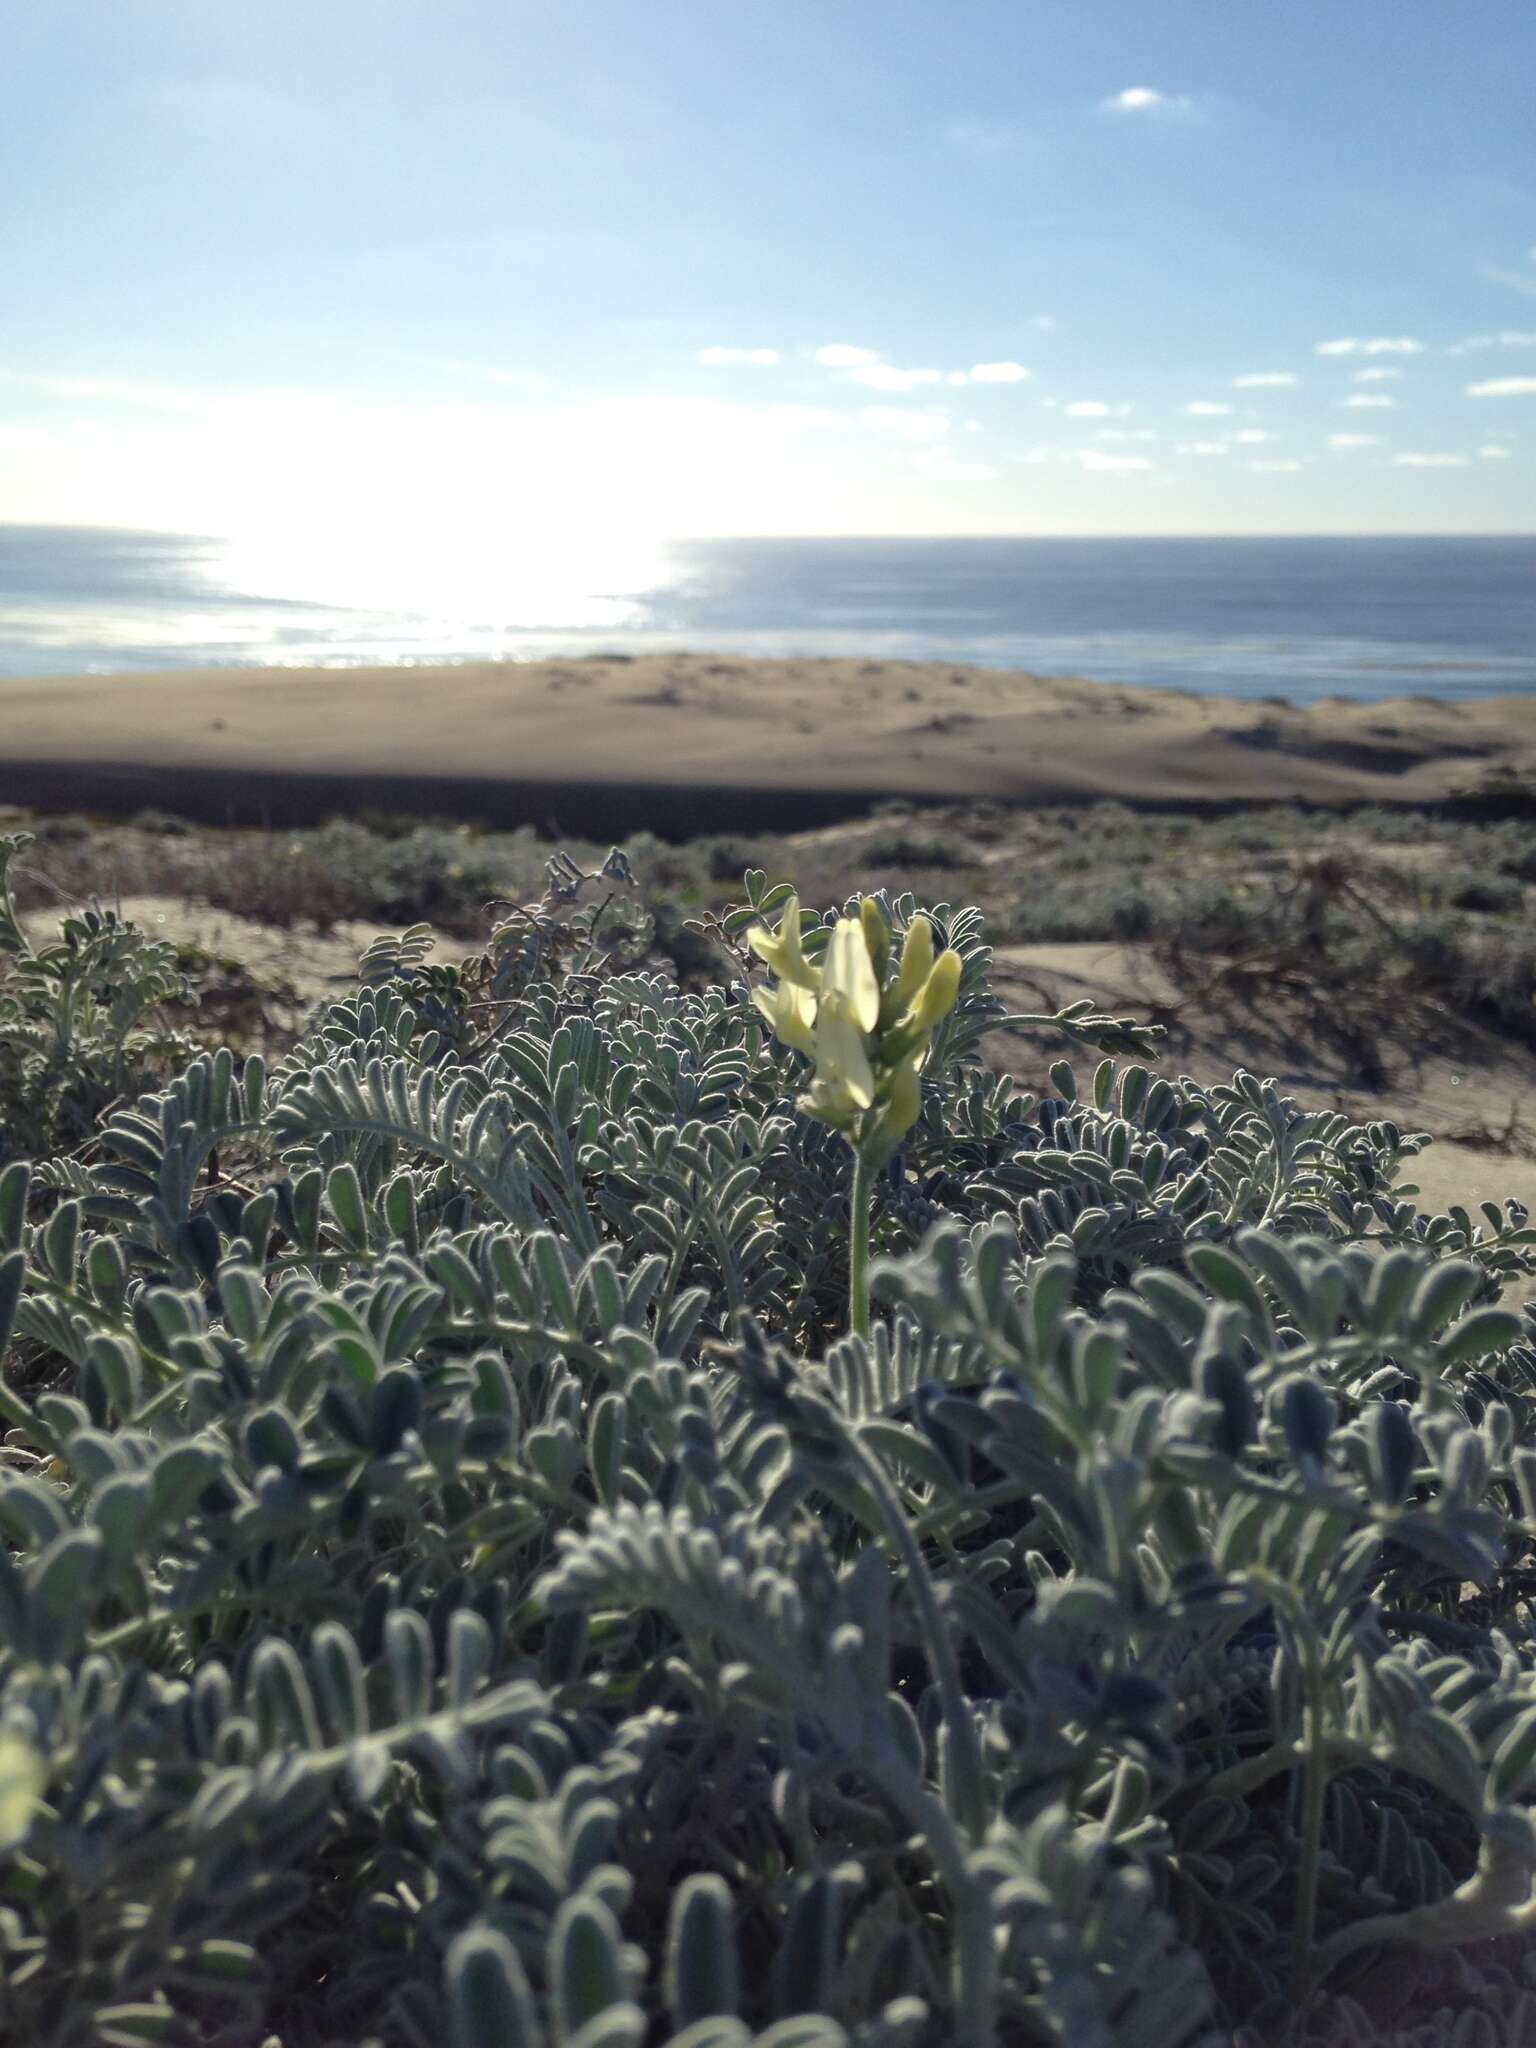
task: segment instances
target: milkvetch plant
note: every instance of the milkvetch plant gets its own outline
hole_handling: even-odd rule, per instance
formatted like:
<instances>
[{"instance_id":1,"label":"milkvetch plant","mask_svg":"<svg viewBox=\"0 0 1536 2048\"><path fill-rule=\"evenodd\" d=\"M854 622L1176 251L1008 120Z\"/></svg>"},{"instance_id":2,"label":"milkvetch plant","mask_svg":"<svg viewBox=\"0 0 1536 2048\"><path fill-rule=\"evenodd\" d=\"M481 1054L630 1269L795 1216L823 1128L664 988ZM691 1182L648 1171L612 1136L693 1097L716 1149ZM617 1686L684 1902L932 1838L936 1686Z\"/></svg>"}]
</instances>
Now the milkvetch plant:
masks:
<instances>
[{"instance_id":1,"label":"milkvetch plant","mask_svg":"<svg viewBox=\"0 0 1536 2048\"><path fill-rule=\"evenodd\" d=\"M767 1032L740 976L692 994L567 918L574 878L558 870L543 912L461 968L428 961L425 932L379 946L283 1061L205 1053L99 1118L90 1139L0 1167L0 2042L65 2048L1115 2048L1533 2048L1536 1994L1505 1961L1536 1915L1536 1323L1497 1298L1536 1268L1536 1235L1515 1203L1429 1215L1401 1179L1422 1138L1305 1107L1256 1075L1209 1086L1140 1063L1141 1026L1076 1005L1048 1022L1113 1056L1010 1081L973 1057L1002 1016L977 913L899 898L807 920L756 870L713 934L741 971L763 924L791 1041ZM870 1334L849 1332L843 1251L850 1144L875 1155L900 1125L884 1164Z\"/></svg>"},{"instance_id":2,"label":"milkvetch plant","mask_svg":"<svg viewBox=\"0 0 1536 2048\"><path fill-rule=\"evenodd\" d=\"M813 1061L813 1080L798 1102L803 1111L844 1134L856 1157L850 1208L850 1328L859 1335L869 1334L869 1217L873 1176L898 1148L921 1114L921 1075L934 1029L954 1007L960 988L963 962L951 947L935 954L931 919L918 914L907 927L899 958L894 960L891 924L876 899L863 897L857 915L838 918L816 964L804 955L799 896L790 894L777 929L753 928L747 943L776 979L771 987L754 989L752 999L780 1040Z\"/></svg>"}]
</instances>

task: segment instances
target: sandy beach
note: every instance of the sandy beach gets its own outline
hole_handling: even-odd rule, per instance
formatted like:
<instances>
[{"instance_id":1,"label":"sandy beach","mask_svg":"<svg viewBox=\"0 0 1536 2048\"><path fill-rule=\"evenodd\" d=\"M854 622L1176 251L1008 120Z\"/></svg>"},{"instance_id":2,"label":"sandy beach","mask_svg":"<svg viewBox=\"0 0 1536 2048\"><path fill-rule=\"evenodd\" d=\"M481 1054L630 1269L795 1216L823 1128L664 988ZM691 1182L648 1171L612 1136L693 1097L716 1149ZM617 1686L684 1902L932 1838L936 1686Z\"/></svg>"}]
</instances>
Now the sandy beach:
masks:
<instances>
[{"instance_id":1,"label":"sandy beach","mask_svg":"<svg viewBox=\"0 0 1536 2048\"><path fill-rule=\"evenodd\" d=\"M1137 805L1436 803L1496 781L1536 779L1536 699L1329 701L1308 707L946 664L660 655L366 669L230 669L0 681L0 802L114 812L156 806L207 822L293 823L368 806L503 824L556 821L598 835L647 827L668 835L749 826L788 828L846 816L884 797L983 798L1033 804L1106 796Z\"/></svg>"}]
</instances>

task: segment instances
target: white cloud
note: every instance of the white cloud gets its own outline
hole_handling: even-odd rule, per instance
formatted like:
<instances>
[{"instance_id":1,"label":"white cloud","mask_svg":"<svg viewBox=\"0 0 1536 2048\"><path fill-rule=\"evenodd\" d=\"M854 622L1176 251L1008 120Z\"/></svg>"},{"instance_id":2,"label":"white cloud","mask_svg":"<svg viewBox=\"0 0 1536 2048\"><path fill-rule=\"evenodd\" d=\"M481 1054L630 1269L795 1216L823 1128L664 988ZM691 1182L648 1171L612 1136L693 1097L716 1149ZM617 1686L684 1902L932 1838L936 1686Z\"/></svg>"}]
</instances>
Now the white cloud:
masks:
<instances>
[{"instance_id":1,"label":"white cloud","mask_svg":"<svg viewBox=\"0 0 1536 2048\"><path fill-rule=\"evenodd\" d=\"M1352 394L1341 402L1346 408L1360 410L1369 409L1373 410L1394 409L1396 402L1392 396L1384 394Z\"/></svg>"},{"instance_id":2,"label":"white cloud","mask_svg":"<svg viewBox=\"0 0 1536 2048\"><path fill-rule=\"evenodd\" d=\"M0 370L0 384L17 385L45 397L71 401L98 402L135 409L187 416L202 416L214 402L196 393L156 383L116 377L66 375Z\"/></svg>"},{"instance_id":3,"label":"white cloud","mask_svg":"<svg viewBox=\"0 0 1536 2048\"><path fill-rule=\"evenodd\" d=\"M1512 453L1508 447L1498 444L1483 444L1477 451L1480 458L1488 460L1508 459Z\"/></svg>"},{"instance_id":4,"label":"white cloud","mask_svg":"<svg viewBox=\"0 0 1536 2048\"><path fill-rule=\"evenodd\" d=\"M1080 459L1083 470L1096 473L1118 473L1143 472L1151 470L1155 465L1146 457L1134 455L1107 454L1098 450L1082 451Z\"/></svg>"},{"instance_id":5,"label":"white cloud","mask_svg":"<svg viewBox=\"0 0 1536 2048\"><path fill-rule=\"evenodd\" d=\"M1482 275L1488 279L1512 289L1526 296L1536 296L1536 278L1521 272L1493 266L1483 266Z\"/></svg>"},{"instance_id":6,"label":"white cloud","mask_svg":"<svg viewBox=\"0 0 1536 2048\"><path fill-rule=\"evenodd\" d=\"M1446 352L1450 357L1497 347L1536 347L1536 330L1506 330L1474 335L1448 347Z\"/></svg>"},{"instance_id":7,"label":"white cloud","mask_svg":"<svg viewBox=\"0 0 1536 2048\"><path fill-rule=\"evenodd\" d=\"M1233 388L1244 389L1295 386L1298 381L1297 375L1289 372L1262 372L1237 375L1232 380Z\"/></svg>"},{"instance_id":8,"label":"white cloud","mask_svg":"<svg viewBox=\"0 0 1536 2048\"><path fill-rule=\"evenodd\" d=\"M889 406L869 406L862 409L861 417L870 426L909 441L924 443L944 438L951 430L951 423L947 415L932 409L921 411Z\"/></svg>"},{"instance_id":9,"label":"white cloud","mask_svg":"<svg viewBox=\"0 0 1536 2048\"><path fill-rule=\"evenodd\" d=\"M1235 409L1231 404L1223 402L1195 401L1187 404L1184 409L1187 414L1194 416L1219 416L1230 415Z\"/></svg>"},{"instance_id":10,"label":"white cloud","mask_svg":"<svg viewBox=\"0 0 1536 2048\"><path fill-rule=\"evenodd\" d=\"M876 363L853 367L849 373L849 381L874 389L888 392L905 393L921 386L943 382L943 373L936 369L903 369L889 365Z\"/></svg>"},{"instance_id":11,"label":"white cloud","mask_svg":"<svg viewBox=\"0 0 1536 2048\"><path fill-rule=\"evenodd\" d=\"M1031 317L1029 324L1038 331L1047 332L1054 330L1059 324L1056 316L1049 314L1037 314Z\"/></svg>"},{"instance_id":12,"label":"white cloud","mask_svg":"<svg viewBox=\"0 0 1536 2048\"><path fill-rule=\"evenodd\" d=\"M1368 338L1346 337L1316 344L1316 353L1327 356L1375 355L1390 354L1414 355L1423 352L1424 344L1418 340L1410 337L1380 337Z\"/></svg>"},{"instance_id":13,"label":"white cloud","mask_svg":"<svg viewBox=\"0 0 1536 2048\"><path fill-rule=\"evenodd\" d=\"M391 351L401 360L449 375L486 382L501 388L528 394L542 393L550 388L548 379L538 373L460 359L418 354L412 351Z\"/></svg>"},{"instance_id":14,"label":"white cloud","mask_svg":"<svg viewBox=\"0 0 1536 2048\"><path fill-rule=\"evenodd\" d=\"M1028 380L1032 374L1025 366L1010 360L974 364L967 373L959 373L968 376L970 382L984 384L1011 384Z\"/></svg>"},{"instance_id":15,"label":"white cloud","mask_svg":"<svg viewBox=\"0 0 1536 2048\"><path fill-rule=\"evenodd\" d=\"M1399 368L1383 366L1372 366L1353 372L1352 381L1358 383L1372 383L1396 380L1402 377L1403 373Z\"/></svg>"},{"instance_id":16,"label":"white cloud","mask_svg":"<svg viewBox=\"0 0 1536 2048\"><path fill-rule=\"evenodd\" d=\"M1139 86L1126 89L1101 101L1100 110L1111 113L1132 113L1166 117L1191 115L1196 109L1196 102L1188 96L1170 95L1149 87Z\"/></svg>"},{"instance_id":17,"label":"white cloud","mask_svg":"<svg viewBox=\"0 0 1536 2048\"><path fill-rule=\"evenodd\" d=\"M961 117L947 123L940 131L940 139L944 146L963 156L979 162L998 161L1012 153L1016 139L1015 131L1009 125L977 117Z\"/></svg>"},{"instance_id":18,"label":"white cloud","mask_svg":"<svg viewBox=\"0 0 1536 2048\"><path fill-rule=\"evenodd\" d=\"M1292 473L1300 471L1304 465L1298 460L1288 458L1251 460L1246 467L1251 471L1257 473Z\"/></svg>"},{"instance_id":19,"label":"white cloud","mask_svg":"<svg viewBox=\"0 0 1536 2048\"><path fill-rule=\"evenodd\" d=\"M1441 453L1426 453L1414 451L1396 453L1392 459L1395 465L1422 468L1443 468L1468 466L1468 458L1464 455Z\"/></svg>"},{"instance_id":20,"label":"white cloud","mask_svg":"<svg viewBox=\"0 0 1536 2048\"><path fill-rule=\"evenodd\" d=\"M1266 443L1277 437L1271 432L1266 430L1249 428L1239 430L1232 435L1233 442L1244 445L1253 445Z\"/></svg>"},{"instance_id":21,"label":"white cloud","mask_svg":"<svg viewBox=\"0 0 1536 2048\"><path fill-rule=\"evenodd\" d=\"M1225 456L1230 452L1228 443L1222 441L1203 440L1175 445L1175 453L1202 456Z\"/></svg>"},{"instance_id":22,"label":"white cloud","mask_svg":"<svg viewBox=\"0 0 1536 2048\"><path fill-rule=\"evenodd\" d=\"M711 367L733 365L769 366L779 363L779 350L769 347L743 347L712 345L697 350L697 359L700 364Z\"/></svg>"},{"instance_id":23,"label":"white cloud","mask_svg":"<svg viewBox=\"0 0 1536 2048\"><path fill-rule=\"evenodd\" d=\"M1342 449L1350 449L1368 446L1380 445L1382 437L1365 433L1339 433L1329 436L1328 444L1331 448Z\"/></svg>"},{"instance_id":24,"label":"white cloud","mask_svg":"<svg viewBox=\"0 0 1536 2048\"><path fill-rule=\"evenodd\" d=\"M1109 404L1099 401L1077 401L1066 406L1065 411L1071 417L1109 417L1113 409Z\"/></svg>"},{"instance_id":25,"label":"white cloud","mask_svg":"<svg viewBox=\"0 0 1536 2048\"><path fill-rule=\"evenodd\" d=\"M937 481L957 483L975 483L995 481L1000 473L993 467L984 463L966 461L951 456L944 450L932 449L915 456L914 461L923 473Z\"/></svg>"},{"instance_id":26,"label":"white cloud","mask_svg":"<svg viewBox=\"0 0 1536 2048\"><path fill-rule=\"evenodd\" d=\"M1514 376L1487 380L1471 384L1466 387L1467 395L1475 397L1494 397L1536 395L1536 376Z\"/></svg>"},{"instance_id":27,"label":"white cloud","mask_svg":"<svg viewBox=\"0 0 1536 2048\"><path fill-rule=\"evenodd\" d=\"M851 369L879 363L879 352L868 348L845 344L833 344L820 346L813 351L813 359L823 367L838 369Z\"/></svg>"}]
</instances>

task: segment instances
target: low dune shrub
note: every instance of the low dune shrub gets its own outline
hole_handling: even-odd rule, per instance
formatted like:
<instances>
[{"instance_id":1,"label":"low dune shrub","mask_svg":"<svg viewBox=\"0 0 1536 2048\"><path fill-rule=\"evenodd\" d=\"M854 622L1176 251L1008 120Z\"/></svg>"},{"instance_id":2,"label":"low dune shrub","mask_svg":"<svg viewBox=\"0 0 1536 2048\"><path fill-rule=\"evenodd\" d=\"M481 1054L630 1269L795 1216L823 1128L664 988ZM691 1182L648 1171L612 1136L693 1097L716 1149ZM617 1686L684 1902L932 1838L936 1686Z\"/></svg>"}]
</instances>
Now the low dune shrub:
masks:
<instances>
[{"instance_id":1,"label":"low dune shrub","mask_svg":"<svg viewBox=\"0 0 1536 2048\"><path fill-rule=\"evenodd\" d=\"M1455 909L1502 916L1520 912L1525 894L1519 879L1506 873L1468 868L1454 869L1445 878L1439 891L1442 901Z\"/></svg>"},{"instance_id":2,"label":"low dune shrub","mask_svg":"<svg viewBox=\"0 0 1536 2048\"><path fill-rule=\"evenodd\" d=\"M1451 2000L1490 2040L1530 2039L1533 1996L1490 1940L1527 1926L1536 1872L1536 1669L1530 1608L1536 1516L1536 1328L1498 1298L1536 1263L1536 1236L1516 1204L1427 1216L1406 1183L1421 1137L1304 1108L1246 1072L1215 1088L1150 1075L1145 1028L1077 1006L1051 1020L1075 1053L1026 1088L979 1065L981 1035L1004 1026L977 913L883 896L814 916L751 873L744 902L699 926L721 961L712 985L686 993L605 940L600 906L631 878L617 856L597 875L555 862L544 901L506 921L485 957L428 968L422 933L381 944L281 1061L204 1053L101 1121L91 1144L0 1173L0 2039L35 2044L629 2048L1216 2048L1220 2042L1418 2042Z\"/></svg>"}]
</instances>

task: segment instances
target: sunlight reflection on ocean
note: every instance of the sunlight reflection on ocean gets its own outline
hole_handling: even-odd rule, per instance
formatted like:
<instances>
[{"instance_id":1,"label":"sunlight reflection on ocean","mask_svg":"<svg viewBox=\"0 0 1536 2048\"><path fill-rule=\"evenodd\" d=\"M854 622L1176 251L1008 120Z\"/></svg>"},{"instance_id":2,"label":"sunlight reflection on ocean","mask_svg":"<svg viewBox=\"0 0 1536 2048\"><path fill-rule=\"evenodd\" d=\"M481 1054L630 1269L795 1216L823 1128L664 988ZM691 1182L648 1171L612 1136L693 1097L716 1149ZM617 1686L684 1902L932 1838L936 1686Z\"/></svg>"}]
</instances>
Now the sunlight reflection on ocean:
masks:
<instances>
[{"instance_id":1,"label":"sunlight reflection on ocean","mask_svg":"<svg viewBox=\"0 0 1536 2048\"><path fill-rule=\"evenodd\" d=\"M0 527L0 676L233 665L356 666L690 648L748 655L832 655L975 663L1129 683L1291 698L1536 693L1536 542L1527 539L955 540L752 540L665 543L595 529L577 542L519 532L514 545L477 533L398 533L383 524L370 533L294 529L222 539L73 528Z\"/></svg>"}]
</instances>

